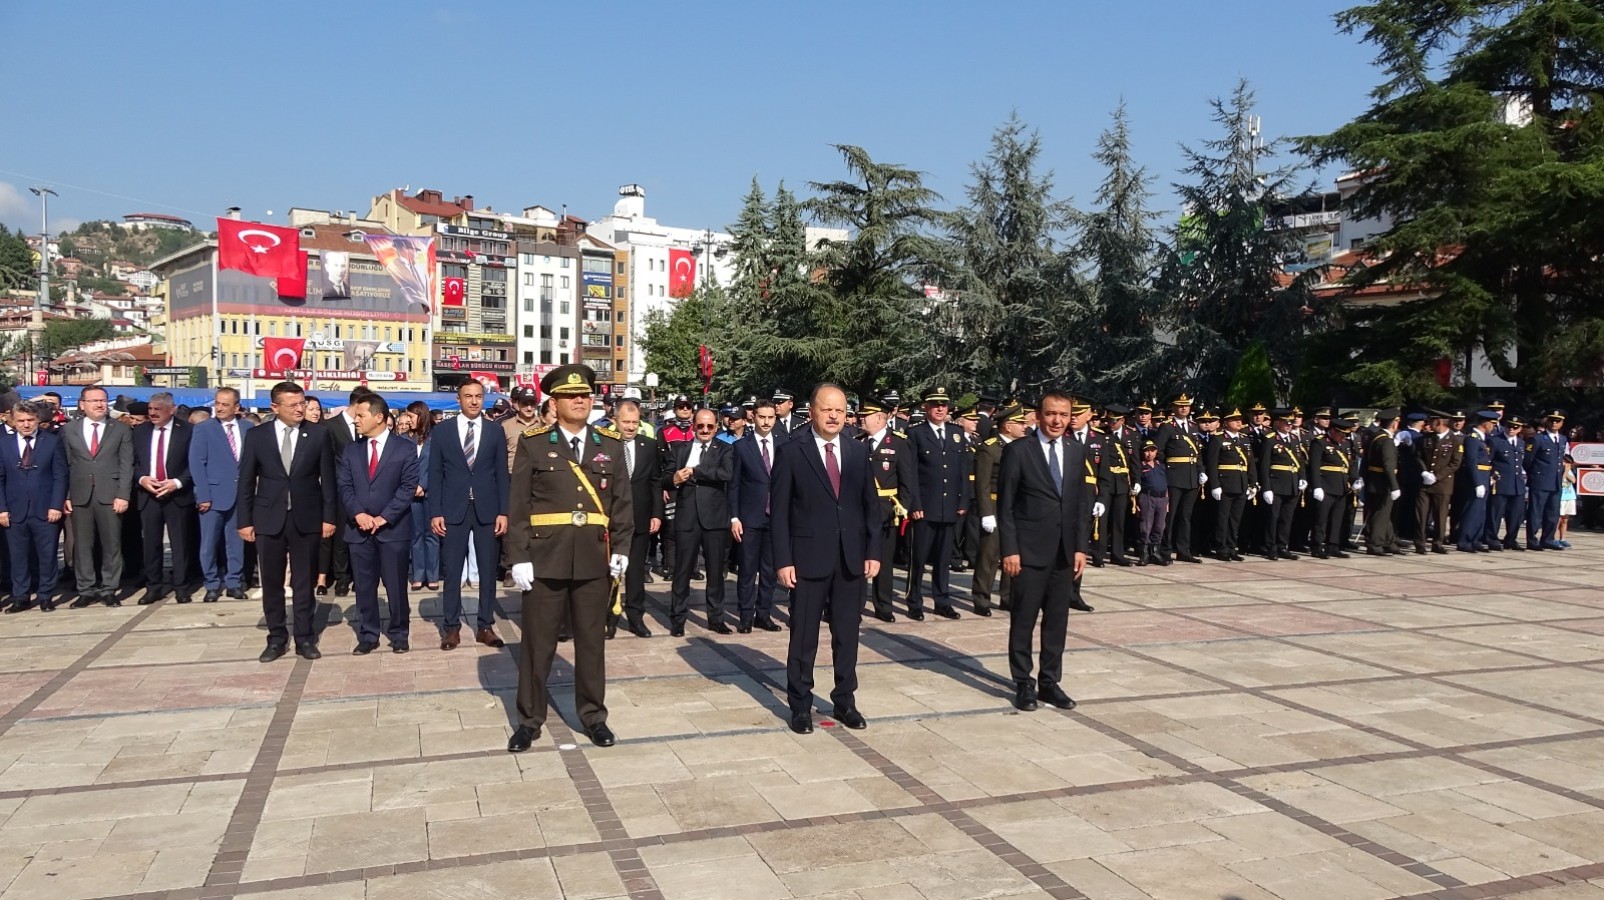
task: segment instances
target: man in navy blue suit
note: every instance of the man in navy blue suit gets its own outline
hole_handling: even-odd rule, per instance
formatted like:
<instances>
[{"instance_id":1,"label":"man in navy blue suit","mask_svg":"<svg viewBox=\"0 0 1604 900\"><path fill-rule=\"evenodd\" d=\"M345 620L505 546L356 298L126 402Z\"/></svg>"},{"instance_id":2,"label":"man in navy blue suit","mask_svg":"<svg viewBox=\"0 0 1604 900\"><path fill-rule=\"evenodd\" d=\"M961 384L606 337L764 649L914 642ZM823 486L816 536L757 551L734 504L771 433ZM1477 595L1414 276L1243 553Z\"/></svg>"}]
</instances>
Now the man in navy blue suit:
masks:
<instances>
[{"instance_id":1,"label":"man in navy blue suit","mask_svg":"<svg viewBox=\"0 0 1604 900\"><path fill-rule=\"evenodd\" d=\"M771 472L780 436L774 433L778 415L773 401L760 400L754 406L754 428L748 435L734 442L734 473L730 483L731 535L738 544L739 568L737 591L739 613L738 632L749 634L754 626L766 631L780 631L771 616L776 578L770 517L770 492Z\"/></svg>"},{"instance_id":2,"label":"man in navy blue suit","mask_svg":"<svg viewBox=\"0 0 1604 900\"><path fill-rule=\"evenodd\" d=\"M495 570L499 557L499 539L506 534L509 473L505 460L506 438L500 424L486 418L483 414L484 387L471 379L458 388L460 414L434 431L428 477L428 506L431 530L441 539L443 622L442 650L452 650L460 644L462 574L470 541L481 572L475 638L480 643L497 649L505 644L492 629L497 585Z\"/></svg>"},{"instance_id":3,"label":"man in navy blue suit","mask_svg":"<svg viewBox=\"0 0 1604 900\"><path fill-rule=\"evenodd\" d=\"M409 615L406 574L412 538L411 509L420 477L416 446L406 439L395 439L388 429L389 404L374 393L359 400L351 409L358 434L336 459L336 480L343 510L348 519L346 531L358 614L358 642L352 653L366 656L377 647L380 628L378 589L382 581L387 600L389 620L386 635L395 654L409 651Z\"/></svg>"},{"instance_id":4,"label":"man in navy blue suit","mask_svg":"<svg viewBox=\"0 0 1604 900\"><path fill-rule=\"evenodd\" d=\"M865 581L878 575L882 512L867 445L842 437L847 409L845 393L835 385L823 384L814 390L810 405L811 427L780 447L771 475L772 526L778 582L793 592L787 670L787 689L791 730L801 735L812 732L813 672L821 619L829 614L835 683L832 695L835 720L852 729L866 728L866 720L856 707L858 641Z\"/></svg>"},{"instance_id":5,"label":"man in navy blue suit","mask_svg":"<svg viewBox=\"0 0 1604 900\"><path fill-rule=\"evenodd\" d=\"M20 613L33 605L29 598L31 585L36 578L38 607L46 612L55 610L53 595L58 575L57 548L67 491L68 470L64 446L56 435L40 430L40 423L54 413L43 401L28 401L13 408L11 424L16 434L0 436L0 527L6 528L12 579L10 604L4 607L4 613Z\"/></svg>"},{"instance_id":6,"label":"man in navy blue suit","mask_svg":"<svg viewBox=\"0 0 1604 900\"><path fill-rule=\"evenodd\" d=\"M189 450L189 465L194 484L194 497L199 515L200 560L205 590L203 602L216 602L226 590L229 597L243 600L242 576L244 560L244 543L234 525L239 473L239 461L244 435L253 425L239 416L240 396L236 388L217 389L213 402L214 416L193 427ZM219 547L223 548L224 566L219 566Z\"/></svg>"}]
</instances>

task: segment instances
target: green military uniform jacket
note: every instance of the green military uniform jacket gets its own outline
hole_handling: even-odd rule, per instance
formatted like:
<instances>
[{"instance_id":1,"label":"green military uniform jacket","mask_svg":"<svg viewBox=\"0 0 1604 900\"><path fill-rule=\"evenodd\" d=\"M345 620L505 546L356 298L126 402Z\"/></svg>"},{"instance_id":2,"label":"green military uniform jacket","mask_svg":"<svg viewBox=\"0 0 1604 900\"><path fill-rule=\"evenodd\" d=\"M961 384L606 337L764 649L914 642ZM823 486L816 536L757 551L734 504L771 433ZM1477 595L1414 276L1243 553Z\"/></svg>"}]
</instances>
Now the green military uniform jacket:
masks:
<instances>
[{"instance_id":1,"label":"green military uniform jacket","mask_svg":"<svg viewBox=\"0 0 1604 900\"><path fill-rule=\"evenodd\" d=\"M539 426L521 432L510 479L509 528L506 540L508 563L533 563L535 578L580 581L608 576L610 554L628 555L634 524L632 499L623 446L618 432L588 425L580 439L583 479L576 473L572 448L558 427Z\"/></svg>"}]
</instances>

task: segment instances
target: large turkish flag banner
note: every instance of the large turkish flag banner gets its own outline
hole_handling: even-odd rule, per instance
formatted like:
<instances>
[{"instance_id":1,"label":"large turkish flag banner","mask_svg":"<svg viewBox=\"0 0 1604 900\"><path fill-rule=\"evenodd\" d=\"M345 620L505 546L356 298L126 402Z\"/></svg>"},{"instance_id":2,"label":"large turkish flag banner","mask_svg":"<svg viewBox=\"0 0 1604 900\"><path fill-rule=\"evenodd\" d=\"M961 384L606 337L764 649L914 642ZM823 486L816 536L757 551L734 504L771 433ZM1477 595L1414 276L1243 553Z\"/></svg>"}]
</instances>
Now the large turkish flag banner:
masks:
<instances>
[{"instance_id":1,"label":"large turkish flag banner","mask_svg":"<svg viewBox=\"0 0 1604 900\"><path fill-rule=\"evenodd\" d=\"M300 365L305 343L305 338L289 338L263 337L263 367L272 377L279 377L287 370L295 369Z\"/></svg>"},{"instance_id":2,"label":"large turkish flag banner","mask_svg":"<svg viewBox=\"0 0 1604 900\"><path fill-rule=\"evenodd\" d=\"M295 279L302 276L299 230L295 229L223 218L218 218L219 268L237 270L260 277Z\"/></svg>"},{"instance_id":3,"label":"large turkish flag banner","mask_svg":"<svg viewBox=\"0 0 1604 900\"><path fill-rule=\"evenodd\" d=\"M675 298L689 297L694 292L696 276L696 265L691 251L679 249L669 249L669 296Z\"/></svg>"}]
</instances>

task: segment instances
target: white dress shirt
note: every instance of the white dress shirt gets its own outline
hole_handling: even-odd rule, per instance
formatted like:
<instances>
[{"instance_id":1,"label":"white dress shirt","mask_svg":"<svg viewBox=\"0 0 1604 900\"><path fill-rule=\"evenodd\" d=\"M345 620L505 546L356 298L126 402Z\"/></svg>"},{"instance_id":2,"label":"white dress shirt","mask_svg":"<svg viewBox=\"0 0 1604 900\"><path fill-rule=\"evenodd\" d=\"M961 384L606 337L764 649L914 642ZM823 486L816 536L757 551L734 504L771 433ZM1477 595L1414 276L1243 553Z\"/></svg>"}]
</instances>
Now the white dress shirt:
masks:
<instances>
[{"instance_id":1,"label":"white dress shirt","mask_svg":"<svg viewBox=\"0 0 1604 900\"><path fill-rule=\"evenodd\" d=\"M454 417L458 434L458 449L463 448L468 432L468 422L474 422L475 452L474 462L476 463L484 444L486 421L482 415L471 419L464 414Z\"/></svg>"},{"instance_id":2,"label":"white dress shirt","mask_svg":"<svg viewBox=\"0 0 1604 900\"><path fill-rule=\"evenodd\" d=\"M299 427L287 424L280 419L275 419L274 446L274 452L278 453L283 444L286 432L290 435L289 440L292 461L298 448L299 434Z\"/></svg>"},{"instance_id":3,"label":"white dress shirt","mask_svg":"<svg viewBox=\"0 0 1604 900\"><path fill-rule=\"evenodd\" d=\"M833 451L839 471L842 467L843 459L839 433L834 439L827 439L815 432L813 436L817 451L822 463L826 458L825 446L830 445L834 447Z\"/></svg>"},{"instance_id":4,"label":"white dress shirt","mask_svg":"<svg viewBox=\"0 0 1604 900\"><path fill-rule=\"evenodd\" d=\"M171 419L167 424L153 428L149 446L150 464L149 470L146 474L153 478L157 477L158 449L170 451L172 445L174 425ZM167 481L174 483L180 490L183 486L182 479L172 476L169 470ZM161 460L161 466L170 469L165 460ZM162 439L165 433L165 445Z\"/></svg>"}]
</instances>

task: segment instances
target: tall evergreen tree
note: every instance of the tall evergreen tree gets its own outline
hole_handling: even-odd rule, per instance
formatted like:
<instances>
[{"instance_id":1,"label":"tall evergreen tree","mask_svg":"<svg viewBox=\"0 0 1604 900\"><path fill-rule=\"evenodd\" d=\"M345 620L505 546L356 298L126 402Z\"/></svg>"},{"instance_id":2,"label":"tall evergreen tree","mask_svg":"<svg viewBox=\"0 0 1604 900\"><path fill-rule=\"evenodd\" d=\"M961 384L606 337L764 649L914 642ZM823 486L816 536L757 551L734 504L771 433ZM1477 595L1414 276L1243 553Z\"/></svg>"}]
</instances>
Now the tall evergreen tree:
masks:
<instances>
[{"instance_id":1,"label":"tall evergreen tree","mask_svg":"<svg viewBox=\"0 0 1604 900\"><path fill-rule=\"evenodd\" d=\"M756 303L760 297L771 267L771 241L770 222L772 209L758 180L754 175L750 189L744 200L736 222L728 227L732 239L730 248L735 258L733 279L729 289L730 295L743 304Z\"/></svg>"},{"instance_id":2,"label":"tall evergreen tree","mask_svg":"<svg viewBox=\"0 0 1604 900\"><path fill-rule=\"evenodd\" d=\"M1328 135L1305 138L1300 147L1318 163L1339 162L1368 177L1350 202L1349 215L1390 219L1393 225L1371 243L1372 263L1349 277L1352 288L1381 284L1419 288L1429 299L1347 313L1369 338L1356 346L1348 380L1386 396L1428 398L1441 391L1434 376L1439 360L1450 360L1463 382L1465 363L1478 348L1486 353L1495 371L1535 398L1566 398L1571 387L1599 388L1604 379L1604 193L1604 110L1604 8L1595 0L1465 0L1449 3L1420 0L1380 0L1347 9L1336 17L1339 28L1373 45L1386 79L1373 91L1371 109Z\"/></svg>"},{"instance_id":3,"label":"tall evergreen tree","mask_svg":"<svg viewBox=\"0 0 1604 900\"><path fill-rule=\"evenodd\" d=\"M1090 267L1091 331L1082 342L1091 388L1100 396L1111 399L1149 398L1167 386L1164 345L1158 341L1157 332L1163 303L1155 282L1160 260L1160 245L1152 227L1155 216L1148 208L1151 176L1133 160L1125 105L1121 103L1101 137L1093 156L1106 170L1093 211L1083 216L1080 247Z\"/></svg>"},{"instance_id":4,"label":"tall evergreen tree","mask_svg":"<svg viewBox=\"0 0 1604 900\"><path fill-rule=\"evenodd\" d=\"M1037 174L1041 139L1015 114L995 130L987 157L971 166L972 182L966 190L969 203L950 218L951 254L957 261L956 298L957 329L951 334L953 366L963 374L964 387L1036 393L1051 383L1075 379L1085 345L1073 337L1072 293L1073 270L1057 247L1074 214L1068 202L1052 198L1052 174Z\"/></svg>"}]
</instances>

